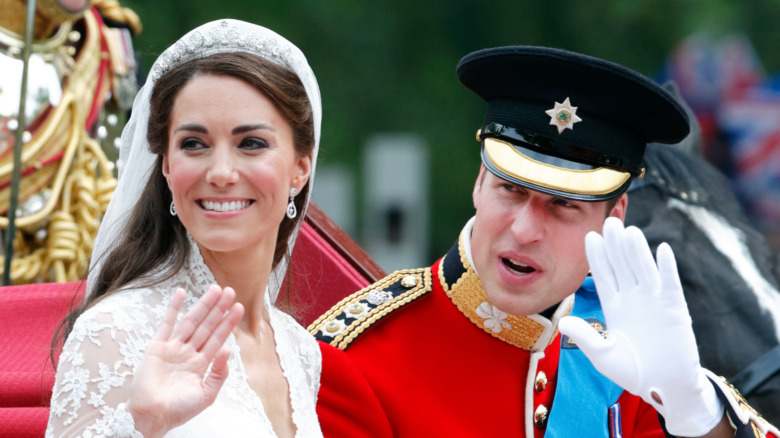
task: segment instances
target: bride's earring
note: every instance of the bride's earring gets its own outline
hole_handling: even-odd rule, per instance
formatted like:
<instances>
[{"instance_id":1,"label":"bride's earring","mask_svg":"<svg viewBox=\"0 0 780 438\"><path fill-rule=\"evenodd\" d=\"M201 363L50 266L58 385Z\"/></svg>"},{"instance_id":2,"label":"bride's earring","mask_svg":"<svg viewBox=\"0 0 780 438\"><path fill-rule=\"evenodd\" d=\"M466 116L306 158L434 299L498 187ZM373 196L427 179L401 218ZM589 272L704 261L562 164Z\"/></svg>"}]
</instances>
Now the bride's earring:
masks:
<instances>
[{"instance_id":1,"label":"bride's earring","mask_svg":"<svg viewBox=\"0 0 780 438\"><path fill-rule=\"evenodd\" d=\"M290 200L288 204L286 212L286 216L290 219L294 219L297 215L297 209L294 203L294 199L296 192L296 187L295 189L294 187L290 189Z\"/></svg>"},{"instance_id":2,"label":"bride's earring","mask_svg":"<svg viewBox=\"0 0 780 438\"><path fill-rule=\"evenodd\" d=\"M170 205L169 211L172 216L176 216L177 213L175 207L173 200Z\"/></svg>"}]
</instances>

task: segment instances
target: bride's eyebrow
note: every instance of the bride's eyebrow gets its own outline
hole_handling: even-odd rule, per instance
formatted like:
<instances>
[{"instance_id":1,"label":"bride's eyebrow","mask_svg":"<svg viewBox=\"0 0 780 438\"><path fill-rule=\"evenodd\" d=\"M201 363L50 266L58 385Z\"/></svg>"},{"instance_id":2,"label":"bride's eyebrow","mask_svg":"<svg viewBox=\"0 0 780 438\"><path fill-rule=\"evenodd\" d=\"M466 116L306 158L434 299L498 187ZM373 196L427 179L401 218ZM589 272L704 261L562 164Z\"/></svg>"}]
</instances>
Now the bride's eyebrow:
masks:
<instances>
[{"instance_id":1,"label":"bride's eyebrow","mask_svg":"<svg viewBox=\"0 0 780 438\"><path fill-rule=\"evenodd\" d=\"M274 131L275 129L271 125L263 123L259 123L257 124L245 125L241 125L233 128L232 133L233 135L247 133L245 132L250 132L256 130L267 130Z\"/></svg>"},{"instance_id":2,"label":"bride's eyebrow","mask_svg":"<svg viewBox=\"0 0 780 438\"><path fill-rule=\"evenodd\" d=\"M231 132L233 135L240 134L257 130L267 130L274 131L275 129L271 125L263 123L257 124L241 125L234 128ZM208 134L208 129L204 126L197 124L191 123L193 124L184 124L176 128L173 132L185 131L189 131L201 133Z\"/></svg>"},{"instance_id":3,"label":"bride's eyebrow","mask_svg":"<svg viewBox=\"0 0 780 438\"><path fill-rule=\"evenodd\" d=\"M207 134L208 132L207 128L201 125L197 124L184 124L177 127L174 131L174 132L185 131L191 131L200 133Z\"/></svg>"}]
</instances>

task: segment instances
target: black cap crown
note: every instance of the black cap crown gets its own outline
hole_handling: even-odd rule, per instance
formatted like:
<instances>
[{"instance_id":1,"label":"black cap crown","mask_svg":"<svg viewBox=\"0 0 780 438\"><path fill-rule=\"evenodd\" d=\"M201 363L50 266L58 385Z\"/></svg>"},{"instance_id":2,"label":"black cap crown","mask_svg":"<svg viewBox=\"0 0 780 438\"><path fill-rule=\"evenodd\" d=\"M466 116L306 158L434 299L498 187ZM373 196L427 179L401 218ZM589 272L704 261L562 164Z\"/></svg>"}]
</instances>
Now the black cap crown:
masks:
<instances>
[{"instance_id":1,"label":"black cap crown","mask_svg":"<svg viewBox=\"0 0 780 438\"><path fill-rule=\"evenodd\" d=\"M482 142L482 161L489 170L503 179L546 193L578 200L597 201L613 198L625 192L633 176L640 176L644 168L642 159L647 142L677 143L689 133L689 122L685 111L674 98L659 85L637 72L604 60L558 49L527 46L512 46L481 50L465 56L457 66L457 73L462 83L488 102L487 115L478 137Z\"/></svg>"}]
</instances>

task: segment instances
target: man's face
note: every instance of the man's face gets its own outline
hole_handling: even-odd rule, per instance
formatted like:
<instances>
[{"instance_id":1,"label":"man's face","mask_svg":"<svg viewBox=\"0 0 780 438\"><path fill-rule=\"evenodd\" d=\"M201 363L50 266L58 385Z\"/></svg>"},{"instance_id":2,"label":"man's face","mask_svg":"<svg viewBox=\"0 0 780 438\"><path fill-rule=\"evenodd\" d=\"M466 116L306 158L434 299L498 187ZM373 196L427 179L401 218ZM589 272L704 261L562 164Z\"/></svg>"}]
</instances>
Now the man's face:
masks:
<instances>
[{"instance_id":1,"label":"man's face","mask_svg":"<svg viewBox=\"0 0 780 438\"><path fill-rule=\"evenodd\" d=\"M472 258L484 289L491 303L503 311L517 315L529 315L538 313L559 302L577 290L589 271L584 246L585 235L590 231L601 231L606 216L624 217L628 197L623 193L609 213L605 202L581 202L544 194L513 184L494 175L482 167L474 189L473 200L477 212L471 239Z\"/></svg>"}]
</instances>

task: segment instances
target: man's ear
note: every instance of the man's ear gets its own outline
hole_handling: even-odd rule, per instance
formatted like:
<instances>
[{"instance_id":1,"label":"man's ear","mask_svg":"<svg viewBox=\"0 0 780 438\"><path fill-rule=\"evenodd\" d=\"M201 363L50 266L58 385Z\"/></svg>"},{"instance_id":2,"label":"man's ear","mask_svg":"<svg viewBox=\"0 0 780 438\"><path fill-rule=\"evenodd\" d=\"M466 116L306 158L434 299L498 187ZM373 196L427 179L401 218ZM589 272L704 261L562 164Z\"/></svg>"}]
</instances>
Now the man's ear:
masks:
<instances>
[{"instance_id":1,"label":"man's ear","mask_svg":"<svg viewBox=\"0 0 780 438\"><path fill-rule=\"evenodd\" d=\"M473 205L475 209L478 209L478 201L480 193L481 193L481 189L485 175L485 169L484 165L481 165L478 175L476 179L472 194Z\"/></svg>"},{"instance_id":2,"label":"man's ear","mask_svg":"<svg viewBox=\"0 0 780 438\"><path fill-rule=\"evenodd\" d=\"M617 218L623 221L625 220L626 210L627 209L628 197L626 193L623 193L618 199L617 201L610 211L608 216Z\"/></svg>"}]
</instances>

